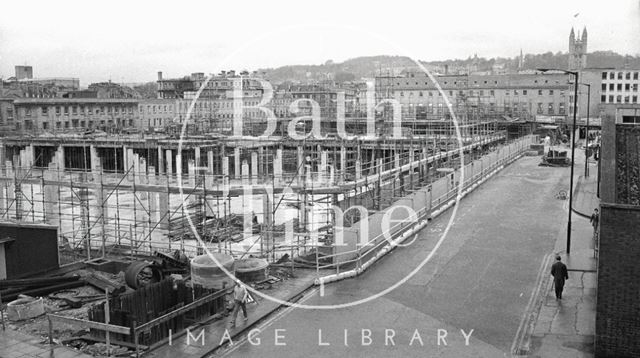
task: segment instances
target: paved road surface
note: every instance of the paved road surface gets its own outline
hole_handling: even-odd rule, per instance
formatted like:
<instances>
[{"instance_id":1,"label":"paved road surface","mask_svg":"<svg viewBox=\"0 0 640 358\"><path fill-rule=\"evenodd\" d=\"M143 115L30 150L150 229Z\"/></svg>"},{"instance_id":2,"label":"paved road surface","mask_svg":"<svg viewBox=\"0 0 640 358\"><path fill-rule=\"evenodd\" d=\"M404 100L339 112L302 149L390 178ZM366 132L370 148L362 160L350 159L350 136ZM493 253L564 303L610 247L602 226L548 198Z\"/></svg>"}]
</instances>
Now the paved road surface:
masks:
<instances>
[{"instance_id":1,"label":"paved road surface","mask_svg":"<svg viewBox=\"0 0 640 358\"><path fill-rule=\"evenodd\" d=\"M433 259L406 283L384 296L356 307L328 310L285 309L263 324L261 333L256 335L261 343L253 345L245 341L237 341L234 347L217 352L215 356L248 357L499 357L507 356L533 290L538 272L545 255L551 252L566 219L566 202L554 198L558 191L568 189L569 168L538 167L539 157L524 157L505 169L462 201L449 235ZM451 212L435 219L410 247L397 249L358 278L346 280L326 286L324 298L316 290L304 299L306 304L323 305L342 303L360 299L383 290L403 277L425 258L445 228ZM473 330L467 345L461 329L467 334ZM446 339L438 341L438 334L443 335L446 329Z\"/></svg>"}]
</instances>

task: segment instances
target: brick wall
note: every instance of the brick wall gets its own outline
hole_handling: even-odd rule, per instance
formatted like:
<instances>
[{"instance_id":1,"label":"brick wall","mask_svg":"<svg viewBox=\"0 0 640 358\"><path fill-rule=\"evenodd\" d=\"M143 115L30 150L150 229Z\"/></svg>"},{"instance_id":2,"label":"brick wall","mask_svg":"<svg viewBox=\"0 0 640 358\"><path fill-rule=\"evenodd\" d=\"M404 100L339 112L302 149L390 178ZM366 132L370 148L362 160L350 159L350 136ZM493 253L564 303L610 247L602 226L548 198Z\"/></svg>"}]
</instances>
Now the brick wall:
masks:
<instances>
[{"instance_id":1,"label":"brick wall","mask_svg":"<svg viewBox=\"0 0 640 358\"><path fill-rule=\"evenodd\" d=\"M624 358L629 357L640 357L640 207L636 206L602 203L601 207L600 234L596 320L596 342L595 349L597 358L608 357Z\"/></svg>"}]
</instances>

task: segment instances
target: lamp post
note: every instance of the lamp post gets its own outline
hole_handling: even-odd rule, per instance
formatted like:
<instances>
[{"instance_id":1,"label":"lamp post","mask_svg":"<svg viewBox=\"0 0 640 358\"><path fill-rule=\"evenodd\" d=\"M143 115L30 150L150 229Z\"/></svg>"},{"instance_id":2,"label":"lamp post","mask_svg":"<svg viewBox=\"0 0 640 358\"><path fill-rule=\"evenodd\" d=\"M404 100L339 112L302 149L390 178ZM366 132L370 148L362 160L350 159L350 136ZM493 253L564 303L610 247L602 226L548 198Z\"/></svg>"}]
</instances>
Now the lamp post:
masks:
<instances>
[{"instance_id":1,"label":"lamp post","mask_svg":"<svg viewBox=\"0 0 640 358\"><path fill-rule=\"evenodd\" d=\"M575 152L575 135L577 115L577 104L579 77L579 73L576 71L570 71L558 69L538 69L539 72L556 71L575 76L574 87L574 94L573 119L571 141L571 160L570 179L569 202L567 229L566 250L567 255L570 255L572 222L573 200L573 178L574 174Z\"/></svg>"},{"instance_id":2,"label":"lamp post","mask_svg":"<svg viewBox=\"0 0 640 358\"><path fill-rule=\"evenodd\" d=\"M589 176L588 161L588 157L589 133L589 121L590 93L590 89L591 85L586 83L579 83L582 85L587 86L588 90L587 105L587 118L586 122L585 139L585 159L584 176L587 177Z\"/></svg>"}]
</instances>

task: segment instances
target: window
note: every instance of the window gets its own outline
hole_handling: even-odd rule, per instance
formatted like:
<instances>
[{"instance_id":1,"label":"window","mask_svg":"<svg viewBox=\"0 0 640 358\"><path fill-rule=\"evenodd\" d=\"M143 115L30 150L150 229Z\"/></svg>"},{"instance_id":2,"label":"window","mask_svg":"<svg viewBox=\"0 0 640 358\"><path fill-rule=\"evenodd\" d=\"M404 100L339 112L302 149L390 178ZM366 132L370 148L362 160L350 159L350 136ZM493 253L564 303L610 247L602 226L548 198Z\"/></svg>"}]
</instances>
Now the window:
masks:
<instances>
[{"instance_id":1,"label":"window","mask_svg":"<svg viewBox=\"0 0 640 358\"><path fill-rule=\"evenodd\" d=\"M631 78L631 73L629 72L628 71L625 75L625 79L628 80L632 79Z\"/></svg>"},{"instance_id":2,"label":"window","mask_svg":"<svg viewBox=\"0 0 640 358\"><path fill-rule=\"evenodd\" d=\"M632 86L634 92L637 92L638 90L638 84L633 84L633 88Z\"/></svg>"},{"instance_id":3,"label":"window","mask_svg":"<svg viewBox=\"0 0 640 358\"><path fill-rule=\"evenodd\" d=\"M60 106L56 106L56 115L58 115L58 117L61 113L61 108Z\"/></svg>"},{"instance_id":4,"label":"window","mask_svg":"<svg viewBox=\"0 0 640 358\"><path fill-rule=\"evenodd\" d=\"M25 111L25 116L30 117L31 117L32 112L31 108L26 108Z\"/></svg>"},{"instance_id":5,"label":"window","mask_svg":"<svg viewBox=\"0 0 640 358\"><path fill-rule=\"evenodd\" d=\"M72 108L72 112L75 116L76 115L78 111L78 107L77 106L73 106Z\"/></svg>"},{"instance_id":6,"label":"window","mask_svg":"<svg viewBox=\"0 0 640 358\"><path fill-rule=\"evenodd\" d=\"M606 95L601 95L601 103L606 103Z\"/></svg>"},{"instance_id":7,"label":"window","mask_svg":"<svg viewBox=\"0 0 640 358\"><path fill-rule=\"evenodd\" d=\"M48 107L44 106L42 108L41 106L41 111L43 116L47 116L48 114Z\"/></svg>"},{"instance_id":8,"label":"window","mask_svg":"<svg viewBox=\"0 0 640 358\"><path fill-rule=\"evenodd\" d=\"M614 78L615 80L615 74L614 72L610 72L609 75L609 79L613 80Z\"/></svg>"},{"instance_id":9,"label":"window","mask_svg":"<svg viewBox=\"0 0 640 358\"><path fill-rule=\"evenodd\" d=\"M604 83L602 83L601 88L602 91L606 91L607 89L607 85Z\"/></svg>"},{"instance_id":10,"label":"window","mask_svg":"<svg viewBox=\"0 0 640 358\"><path fill-rule=\"evenodd\" d=\"M614 103L614 97L613 95L609 95L609 99L608 103Z\"/></svg>"},{"instance_id":11,"label":"window","mask_svg":"<svg viewBox=\"0 0 640 358\"><path fill-rule=\"evenodd\" d=\"M538 90L538 95L540 95L540 97L543 93L543 91L542 90Z\"/></svg>"},{"instance_id":12,"label":"window","mask_svg":"<svg viewBox=\"0 0 640 358\"><path fill-rule=\"evenodd\" d=\"M625 91L630 91L630 84L628 83L626 84L625 85Z\"/></svg>"},{"instance_id":13,"label":"window","mask_svg":"<svg viewBox=\"0 0 640 358\"><path fill-rule=\"evenodd\" d=\"M484 96L484 91L482 90L480 90L479 93L480 96Z\"/></svg>"},{"instance_id":14,"label":"window","mask_svg":"<svg viewBox=\"0 0 640 358\"><path fill-rule=\"evenodd\" d=\"M404 92L402 91L400 92L400 96L404 97L402 96L404 96ZM155 112L155 105L154 107L154 114Z\"/></svg>"},{"instance_id":15,"label":"window","mask_svg":"<svg viewBox=\"0 0 640 358\"><path fill-rule=\"evenodd\" d=\"M602 72L602 79L607 79L607 72Z\"/></svg>"},{"instance_id":16,"label":"window","mask_svg":"<svg viewBox=\"0 0 640 358\"><path fill-rule=\"evenodd\" d=\"M514 90L514 95L518 95L519 94L518 90Z\"/></svg>"},{"instance_id":17,"label":"window","mask_svg":"<svg viewBox=\"0 0 640 358\"><path fill-rule=\"evenodd\" d=\"M632 103L638 103L637 99L639 98L636 96L632 96Z\"/></svg>"},{"instance_id":18,"label":"window","mask_svg":"<svg viewBox=\"0 0 640 358\"><path fill-rule=\"evenodd\" d=\"M549 103L548 106L548 114L552 115L553 113L554 115L554 105L553 103Z\"/></svg>"},{"instance_id":19,"label":"window","mask_svg":"<svg viewBox=\"0 0 640 358\"><path fill-rule=\"evenodd\" d=\"M523 90L523 95L527 95L527 90Z\"/></svg>"},{"instance_id":20,"label":"window","mask_svg":"<svg viewBox=\"0 0 640 358\"><path fill-rule=\"evenodd\" d=\"M623 116L622 119L622 123L627 124L640 124L640 116Z\"/></svg>"},{"instance_id":21,"label":"window","mask_svg":"<svg viewBox=\"0 0 640 358\"><path fill-rule=\"evenodd\" d=\"M638 72L634 72L633 77L634 80L638 80Z\"/></svg>"},{"instance_id":22,"label":"window","mask_svg":"<svg viewBox=\"0 0 640 358\"><path fill-rule=\"evenodd\" d=\"M510 91L508 90L507 91L506 89L505 94L507 97L510 93Z\"/></svg>"},{"instance_id":23,"label":"window","mask_svg":"<svg viewBox=\"0 0 640 358\"><path fill-rule=\"evenodd\" d=\"M623 79L623 74L622 72L618 72L617 77L620 81L621 80Z\"/></svg>"},{"instance_id":24,"label":"window","mask_svg":"<svg viewBox=\"0 0 640 358\"><path fill-rule=\"evenodd\" d=\"M495 95L495 91L494 90L490 90L490 96L494 96Z\"/></svg>"},{"instance_id":25,"label":"window","mask_svg":"<svg viewBox=\"0 0 640 358\"><path fill-rule=\"evenodd\" d=\"M554 93L554 91L553 90L549 90L549 95L553 95Z\"/></svg>"},{"instance_id":26,"label":"window","mask_svg":"<svg viewBox=\"0 0 640 358\"><path fill-rule=\"evenodd\" d=\"M610 83L609 86L609 90L612 91L615 89L615 85L612 83Z\"/></svg>"},{"instance_id":27,"label":"window","mask_svg":"<svg viewBox=\"0 0 640 358\"><path fill-rule=\"evenodd\" d=\"M559 114L564 115L565 113L565 103L561 102L560 104L559 102Z\"/></svg>"},{"instance_id":28,"label":"window","mask_svg":"<svg viewBox=\"0 0 640 358\"><path fill-rule=\"evenodd\" d=\"M622 91L622 84L617 84L617 89L618 91Z\"/></svg>"},{"instance_id":29,"label":"window","mask_svg":"<svg viewBox=\"0 0 640 358\"><path fill-rule=\"evenodd\" d=\"M625 96L624 99L624 103L629 103L629 96Z\"/></svg>"},{"instance_id":30,"label":"window","mask_svg":"<svg viewBox=\"0 0 640 358\"><path fill-rule=\"evenodd\" d=\"M64 106L64 113L65 115L69 115L69 108L68 106Z\"/></svg>"},{"instance_id":31,"label":"window","mask_svg":"<svg viewBox=\"0 0 640 358\"><path fill-rule=\"evenodd\" d=\"M543 103L538 103L537 106L537 114L542 114L543 112Z\"/></svg>"},{"instance_id":32,"label":"window","mask_svg":"<svg viewBox=\"0 0 640 358\"><path fill-rule=\"evenodd\" d=\"M61 128L61 122L56 122L56 128L59 129Z\"/></svg>"},{"instance_id":33,"label":"window","mask_svg":"<svg viewBox=\"0 0 640 358\"><path fill-rule=\"evenodd\" d=\"M616 98L616 103L622 103L622 96L618 95Z\"/></svg>"}]
</instances>

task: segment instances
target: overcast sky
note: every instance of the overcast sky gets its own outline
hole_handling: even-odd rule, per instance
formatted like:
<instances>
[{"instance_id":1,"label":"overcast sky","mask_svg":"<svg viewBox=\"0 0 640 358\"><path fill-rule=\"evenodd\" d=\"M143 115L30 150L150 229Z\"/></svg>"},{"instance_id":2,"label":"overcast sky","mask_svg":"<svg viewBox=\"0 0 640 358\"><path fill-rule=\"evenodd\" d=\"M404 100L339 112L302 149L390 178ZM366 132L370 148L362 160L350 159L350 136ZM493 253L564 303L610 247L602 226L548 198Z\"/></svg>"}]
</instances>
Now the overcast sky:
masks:
<instances>
[{"instance_id":1,"label":"overcast sky","mask_svg":"<svg viewBox=\"0 0 640 358\"><path fill-rule=\"evenodd\" d=\"M0 5L0 77L13 76L15 64L32 64L35 77L79 77L83 87L95 81L138 82L155 80L157 71L163 71L166 77L176 77L195 72L217 72L222 69L253 69L291 64L319 64L331 59L337 62L358 56L379 55L407 55L423 60L438 60L467 57L476 53L482 57L514 57L521 49L526 53L568 51L568 36L571 28L587 26L589 35L588 51L611 50L624 54L640 54L640 0L595 1L573 0L498 1L414 0L360 1L332 0L310 1L151 1L111 1L9 1Z\"/></svg>"}]
</instances>

